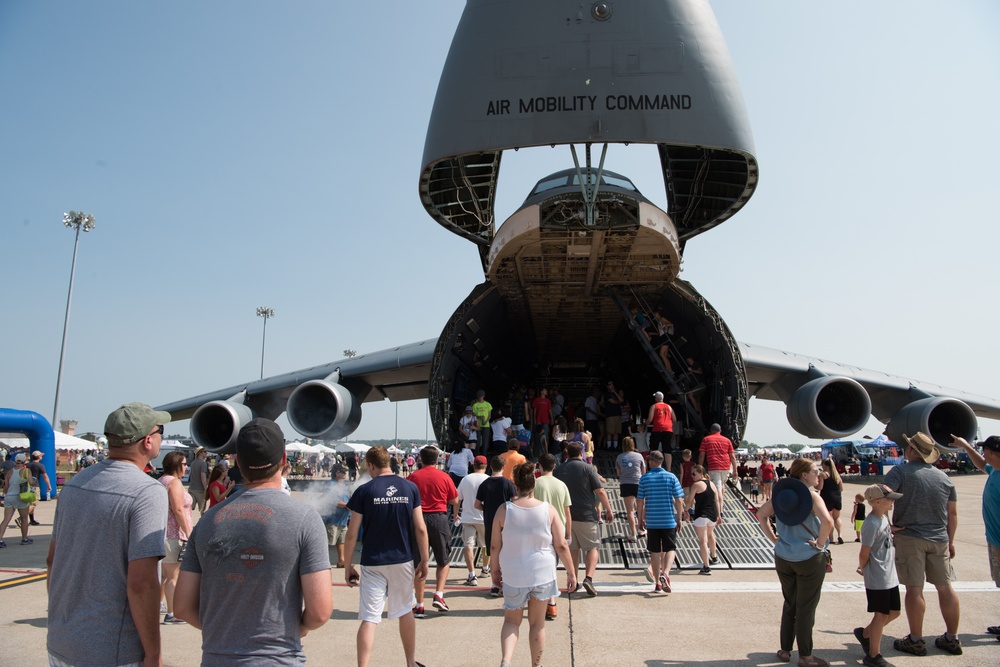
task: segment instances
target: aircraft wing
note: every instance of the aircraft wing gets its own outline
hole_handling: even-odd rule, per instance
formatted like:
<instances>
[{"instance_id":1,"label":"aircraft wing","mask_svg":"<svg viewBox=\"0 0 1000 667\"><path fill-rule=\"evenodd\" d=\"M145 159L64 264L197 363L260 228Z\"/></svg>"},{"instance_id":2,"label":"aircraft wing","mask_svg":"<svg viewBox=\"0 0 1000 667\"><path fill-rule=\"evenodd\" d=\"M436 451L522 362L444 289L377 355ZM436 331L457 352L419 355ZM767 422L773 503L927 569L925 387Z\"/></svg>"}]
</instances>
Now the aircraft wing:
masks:
<instances>
[{"instance_id":1,"label":"aircraft wing","mask_svg":"<svg viewBox=\"0 0 1000 667\"><path fill-rule=\"evenodd\" d=\"M797 405L809 406L815 416L825 408L830 412L839 411L843 416L856 411L859 422L867 420L867 412L888 425L887 434L895 440L904 433L912 435L917 429L931 433L940 444L950 442L950 433L976 433L976 417L1000 419L1000 400L845 364L740 342L750 395L761 399L782 401L789 405L789 421L795 426ZM829 393L824 401L818 394L823 391ZM963 425L972 429L959 429Z\"/></svg>"},{"instance_id":2,"label":"aircraft wing","mask_svg":"<svg viewBox=\"0 0 1000 667\"><path fill-rule=\"evenodd\" d=\"M231 451L240 427L255 415L275 419L287 410L292 427L307 437L343 437L358 427L361 403L379 400L403 401L427 398L430 367L438 338L426 340L246 383L158 406L178 420L192 418L191 432L197 441L215 451ZM751 397L786 402L790 424L801 432L814 431L819 422L839 430L862 429L871 414L887 425L891 439L920 430L931 431L939 442L949 442L948 432L975 432L977 417L1000 419L1000 400L845 364L746 343L739 343Z\"/></svg>"},{"instance_id":3,"label":"aircraft wing","mask_svg":"<svg viewBox=\"0 0 1000 667\"><path fill-rule=\"evenodd\" d=\"M326 364L241 384L158 406L158 410L169 411L175 420L192 418L191 431L195 441L215 451L231 451L240 427L255 416L275 419L287 410L292 426L299 432L310 437L341 437L353 431L360 421L360 403L388 399L394 401L426 398L431 362L437 339L430 339L390 349L343 359Z\"/></svg>"}]
</instances>

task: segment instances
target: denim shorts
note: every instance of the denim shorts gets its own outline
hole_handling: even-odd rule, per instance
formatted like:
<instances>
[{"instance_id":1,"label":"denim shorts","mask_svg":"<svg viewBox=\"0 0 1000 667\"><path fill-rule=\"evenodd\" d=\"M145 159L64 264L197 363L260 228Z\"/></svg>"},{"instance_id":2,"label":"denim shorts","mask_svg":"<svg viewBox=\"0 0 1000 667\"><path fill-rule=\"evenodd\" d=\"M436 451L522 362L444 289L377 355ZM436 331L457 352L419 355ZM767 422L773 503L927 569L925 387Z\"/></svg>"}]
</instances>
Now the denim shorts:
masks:
<instances>
[{"instance_id":1,"label":"denim shorts","mask_svg":"<svg viewBox=\"0 0 1000 667\"><path fill-rule=\"evenodd\" d=\"M557 579L547 583L531 587L519 588L503 583L504 605L504 610L516 610L524 608L527 605L529 596L541 601L546 601L554 597L558 597L559 593Z\"/></svg>"}]
</instances>

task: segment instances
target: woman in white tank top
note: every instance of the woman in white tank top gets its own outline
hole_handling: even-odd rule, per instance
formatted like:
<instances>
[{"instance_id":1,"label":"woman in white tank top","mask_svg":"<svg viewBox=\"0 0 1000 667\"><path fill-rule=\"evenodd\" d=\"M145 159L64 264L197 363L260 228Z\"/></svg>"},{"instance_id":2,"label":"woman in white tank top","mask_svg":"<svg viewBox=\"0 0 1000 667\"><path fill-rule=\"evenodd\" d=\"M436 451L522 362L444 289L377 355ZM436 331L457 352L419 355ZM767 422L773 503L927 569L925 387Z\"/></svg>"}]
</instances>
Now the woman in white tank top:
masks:
<instances>
[{"instance_id":1,"label":"woman in white tank top","mask_svg":"<svg viewBox=\"0 0 1000 667\"><path fill-rule=\"evenodd\" d=\"M533 462L515 466L513 474L518 496L498 510L493 522L491 566L502 579L504 598L504 621L501 632L502 667L509 667L517 643L524 606L528 607L532 662L537 665L544 649L545 639L544 627L546 607L549 599L558 595L556 556L562 561L567 573L567 590L572 591L576 585L576 579L562 525L554 509L548 504L534 498L535 476Z\"/></svg>"}]
</instances>

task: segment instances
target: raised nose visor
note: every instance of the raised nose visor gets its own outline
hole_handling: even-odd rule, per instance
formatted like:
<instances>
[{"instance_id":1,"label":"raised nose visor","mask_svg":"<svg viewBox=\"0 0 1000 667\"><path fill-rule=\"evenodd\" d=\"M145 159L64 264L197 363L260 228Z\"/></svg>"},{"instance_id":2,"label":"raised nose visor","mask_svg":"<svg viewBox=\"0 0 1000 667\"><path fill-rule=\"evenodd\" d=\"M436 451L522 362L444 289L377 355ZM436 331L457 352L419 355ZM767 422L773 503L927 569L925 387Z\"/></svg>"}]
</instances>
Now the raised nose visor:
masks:
<instances>
[{"instance_id":1,"label":"raised nose visor","mask_svg":"<svg viewBox=\"0 0 1000 667\"><path fill-rule=\"evenodd\" d=\"M607 223L588 228L580 220L581 205L578 200L573 206L561 201L548 207L529 205L519 210L501 226L490 248L487 272L490 279L502 288L515 289L537 283L564 285L566 291L589 296L600 286L664 285L673 281L679 274L681 253L675 226L665 212L647 202L618 200L612 210L618 215L607 215Z\"/></svg>"},{"instance_id":2,"label":"raised nose visor","mask_svg":"<svg viewBox=\"0 0 1000 667\"><path fill-rule=\"evenodd\" d=\"M596 196L592 222L588 224L584 198L578 185L572 184L573 172L567 170L543 179L523 206L502 224L489 247L487 278L497 287L522 332L535 331L542 353L579 347L581 338L594 337L596 350L607 346L622 322L614 301L605 297L608 287L632 294L658 295L677 278L680 269L681 253L676 227L666 213L643 198L624 177L608 173L608 177L624 184L622 188L603 182ZM566 327L571 320L580 326Z\"/></svg>"}]
</instances>

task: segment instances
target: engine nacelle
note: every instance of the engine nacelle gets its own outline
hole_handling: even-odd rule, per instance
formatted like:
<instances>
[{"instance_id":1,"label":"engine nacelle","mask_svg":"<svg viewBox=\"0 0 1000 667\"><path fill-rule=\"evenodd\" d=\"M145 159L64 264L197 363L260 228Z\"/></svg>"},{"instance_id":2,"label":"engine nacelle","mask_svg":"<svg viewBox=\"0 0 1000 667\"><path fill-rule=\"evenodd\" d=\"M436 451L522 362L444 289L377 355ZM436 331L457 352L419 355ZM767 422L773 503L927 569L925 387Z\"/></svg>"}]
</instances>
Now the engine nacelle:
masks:
<instances>
[{"instance_id":1,"label":"engine nacelle","mask_svg":"<svg viewBox=\"0 0 1000 667\"><path fill-rule=\"evenodd\" d=\"M965 403L957 399L945 397L929 397L912 402L904 406L891 418L886 429L887 436L899 445L904 445L903 435L913 436L919 431L929 434L939 444L947 446L952 442L952 434L960 436L970 442L974 441L979 426L974 411Z\"/></svg>"},{"instance_id":2,"label":"engine nacelle","mask_svg":"<svg viewBox=\"0 0 1000 667\"><path fill-rule=\"evenodd\" d=\"M299 385L288 398L286 411L289 422L296 431L306 437L326 439L335 439L345 437L356 430L361 420L361 406L350 391L341 385L324 380L312 380Z\"/></svg>"},{"instance_id":3,"label":"engine nacelle","mask_svg":"<svg viewBox=\"0 0 1000 667\"><path fill-rule=\"evenodd\" d=\"M810 438L840 438L863 429L871 416L871 400L865 389L856 381L850 378L835 376L825 376L811 380L798 388L787 403L786 414L790 425L798 432Z\"/></svg>"},{"instance_id":4,"label":"engine nacelle","mask_svg":"<svg viewBox=\"0 0 1000 667\"><path fill-rule=\"evenodd\" d=\"M223 454L235 452L237 436L241 428L254 418L254 412L244 404L229 401L214 401L200 406L191 418L190 429L191 434L196 443L212 452Z\"/></svg>"}]
</instances>

